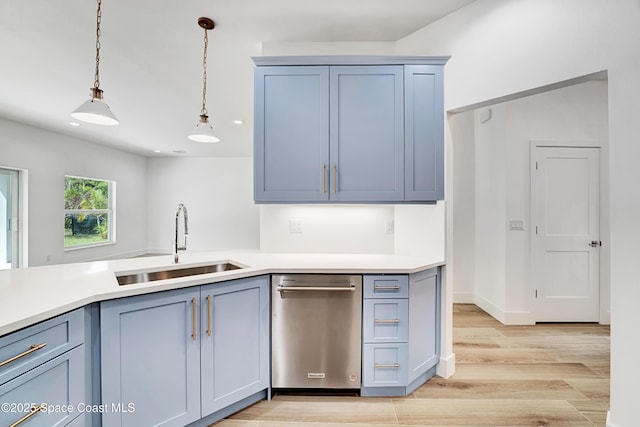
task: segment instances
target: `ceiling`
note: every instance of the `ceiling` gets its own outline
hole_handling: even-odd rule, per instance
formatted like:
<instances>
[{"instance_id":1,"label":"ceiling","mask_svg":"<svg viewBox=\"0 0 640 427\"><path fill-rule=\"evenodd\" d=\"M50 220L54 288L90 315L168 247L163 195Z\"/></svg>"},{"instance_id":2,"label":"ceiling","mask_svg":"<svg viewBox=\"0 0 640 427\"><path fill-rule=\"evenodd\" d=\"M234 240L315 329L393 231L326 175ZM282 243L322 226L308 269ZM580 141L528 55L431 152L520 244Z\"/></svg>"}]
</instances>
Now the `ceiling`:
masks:
<instances>
[{"instance_id":1,"label":"ceiling","mask_svg":"<svg viewBox=\"0 0 640 427\"><path fill-rule=\"evenodd\" d=\"M100 88L104 90L104 100L121 122L119 126L70 125L70 113L88 98L94 75L96 2L85 0L1 0L0 8L0 116L32 125L148 156L252 156L253 82L253 63L250 56L260 56L263 42L303 42L396 41L468 4L474 0L328 0L316 1L292 0L103 0L102 11L100 65ZM188 141L185 137L196 123L201 112L203 31L196 23L199 16L211 17L217 25L209 34L207 107L221 143L205 144ZM233 124L236 119L245 121L243 125Z\"/></svg>"}]
</instances>

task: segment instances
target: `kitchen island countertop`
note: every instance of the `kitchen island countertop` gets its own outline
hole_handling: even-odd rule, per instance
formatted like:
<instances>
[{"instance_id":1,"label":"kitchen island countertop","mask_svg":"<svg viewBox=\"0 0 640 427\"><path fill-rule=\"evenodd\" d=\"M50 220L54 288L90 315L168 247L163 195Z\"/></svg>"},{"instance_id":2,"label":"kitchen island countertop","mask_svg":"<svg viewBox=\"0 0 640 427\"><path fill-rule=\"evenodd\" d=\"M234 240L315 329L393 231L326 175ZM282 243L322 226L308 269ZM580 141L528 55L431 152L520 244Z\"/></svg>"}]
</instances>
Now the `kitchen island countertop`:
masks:
<instances>
[{"instance_id":1,"label":"kitchen island countertop","mask_svg":"<svg viewBox=\"0 0 640 427\"><path fill-rule=\"evenodd\" d=\"M173 264L173 255L165 255L115 260L53 265L0 271L0 336L94 302L193 286L273 273L305 273L408 274L443 265L445 261L441 258L405 256L389 254L312 254L270 253L255 251L221 251L213 252L183 253L179 264ZM244 267L240 269L120 286L116 279L116 273L132 273L189 267L228 261Z\"/></svg>"}]
</instances>

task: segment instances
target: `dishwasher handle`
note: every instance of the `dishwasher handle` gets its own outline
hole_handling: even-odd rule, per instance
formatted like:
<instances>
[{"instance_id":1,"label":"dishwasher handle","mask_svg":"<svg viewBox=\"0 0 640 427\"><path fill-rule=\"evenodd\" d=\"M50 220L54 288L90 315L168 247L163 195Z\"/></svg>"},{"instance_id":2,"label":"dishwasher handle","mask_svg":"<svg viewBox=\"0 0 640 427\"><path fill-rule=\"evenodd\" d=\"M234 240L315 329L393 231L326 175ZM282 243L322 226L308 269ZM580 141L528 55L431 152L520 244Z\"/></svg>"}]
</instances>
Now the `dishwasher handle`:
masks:
<instances>
[{"instance_id":1,"label":"dishwasher handle","mask_svg":"<svg viewBox=\"0 0 640 427\"><path fill-rule=\"evenodd\" d=\"M356 286L352 284L347 287L337 287L315 286L288 286L278 285L277 290L278 292L295 291L338 291L345 292L343 291L356 292Z\"/></svg>"}]
</instances>

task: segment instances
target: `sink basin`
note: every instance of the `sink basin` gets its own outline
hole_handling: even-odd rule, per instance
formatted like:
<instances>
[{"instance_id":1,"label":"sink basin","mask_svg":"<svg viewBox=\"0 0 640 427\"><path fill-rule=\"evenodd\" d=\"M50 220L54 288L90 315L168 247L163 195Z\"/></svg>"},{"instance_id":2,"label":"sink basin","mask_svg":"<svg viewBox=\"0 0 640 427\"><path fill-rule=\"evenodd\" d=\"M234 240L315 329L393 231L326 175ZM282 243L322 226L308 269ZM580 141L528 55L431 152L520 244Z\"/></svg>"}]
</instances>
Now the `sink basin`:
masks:
<instances>
[{"instance_id":1,"label":"sink basin","mask_svg":"<svg viewBox=\"0 0 640 427\"><path fill-rule=\"evenodd\" d=\"M167 270L144 272L130 274L124 273L115 275L120 286L155 281L204 274L214 273L240 269L244 267L228 262L214 264L181 268L175 268Z\"/></svg>"}]
</instances>

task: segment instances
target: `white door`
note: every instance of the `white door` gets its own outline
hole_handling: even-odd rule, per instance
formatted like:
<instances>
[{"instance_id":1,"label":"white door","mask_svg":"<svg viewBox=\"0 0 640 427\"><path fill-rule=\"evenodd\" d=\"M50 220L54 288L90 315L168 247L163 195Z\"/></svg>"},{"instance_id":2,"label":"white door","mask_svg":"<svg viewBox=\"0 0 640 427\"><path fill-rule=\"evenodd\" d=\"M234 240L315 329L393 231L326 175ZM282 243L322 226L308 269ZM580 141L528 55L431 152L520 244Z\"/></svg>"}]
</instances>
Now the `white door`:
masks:
<instances>
[{"instance_id":1,"label":"white door","mask_svg":"<svg viewBox=\"0 0 640 427\"><path fill-rule=\"evenodd\" d=\"M532 156L531 199L531 258L533 283L535 290L534 317L537 322L555 322L559 321L582 322L598 322L599 315L599 149L578 147L534 147Z\"/></svg>"}]
</instances>

